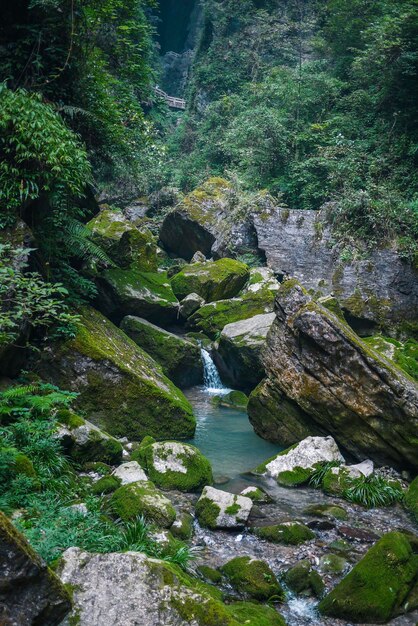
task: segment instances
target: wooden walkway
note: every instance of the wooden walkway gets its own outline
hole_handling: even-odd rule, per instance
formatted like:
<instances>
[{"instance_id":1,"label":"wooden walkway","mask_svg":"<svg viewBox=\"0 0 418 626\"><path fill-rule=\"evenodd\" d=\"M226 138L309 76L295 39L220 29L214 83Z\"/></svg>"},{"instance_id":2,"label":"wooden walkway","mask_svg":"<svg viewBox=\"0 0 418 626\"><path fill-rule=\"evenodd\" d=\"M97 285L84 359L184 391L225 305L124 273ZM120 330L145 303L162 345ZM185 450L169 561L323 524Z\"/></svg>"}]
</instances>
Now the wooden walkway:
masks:
<instances>
[{"instance_id":1,"label":"wooden walkway","mask_svg":"<svg viewBox=\"0 0 418 626\"><path fill-rule=\"evenodd\" d=\"M183 110L187 109L186 108L186 101L183 99L170 96L165 92L158 87L155 87L155 93L166 101L167 105L171 108Z\"/></svg>"}]
</instances>

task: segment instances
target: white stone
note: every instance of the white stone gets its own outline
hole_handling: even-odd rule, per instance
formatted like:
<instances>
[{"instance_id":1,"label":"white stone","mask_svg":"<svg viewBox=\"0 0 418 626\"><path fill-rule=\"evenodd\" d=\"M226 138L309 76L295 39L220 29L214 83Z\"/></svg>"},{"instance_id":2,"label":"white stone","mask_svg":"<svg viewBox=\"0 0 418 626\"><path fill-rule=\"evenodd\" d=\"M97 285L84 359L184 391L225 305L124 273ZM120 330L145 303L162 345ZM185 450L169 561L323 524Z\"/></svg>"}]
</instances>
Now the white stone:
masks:
<instances>
[{"instance_id":1,"label":"white stone","mask_svg":"<svg viewBox=\"0 0 418 626\"><path fill-rule=\"evenodd\" d=\"M187 468L184 464L183 459L185 455L197 454L188 446L179 442L164 442L162 443L156 443L152 445L153 461L153 465L156 470L161 473L165 473L168 471L179 472L177 473L187 474Z\"/></svg>"},{"instance_id":2,"label":"white stone","mask_svg":"<svg viewBox=\"0 0 418 626\"><path fill-rule=\"evenodd\" d=\"M345 465L342 465L338 467L332 468L332 473L338 474L342 471L346 472L350 478L358 478L362 476L366 477L372 475L374 471L374 465L372 460L366 460L358 464L349 466Z\"/></svg>"},{"instance_id":3,"label":"white stone","mask_svg":"<svg viewBox=\"0 0 418 626\"><path fill-rule=\"evenodd\" d=\"M210 486L206 486L203 491L200 499L209 499L221 509L216 520L216 528L222 529L225 528L242 528L247 522L252 509L253 503L251 499L244 496L232 494L215 488ZM228 513L227 509L234 506L238 504L239 510L237 513Z\"/></svg>"},{"instance_id":4,"label":"white stone","mask_svg":"<svg viewBox=\"0 0 418 626\"><path fill-rule=\"evenodd\" d=\"M125 485L140 481L147 481L148 479L144 471L141 467L138 462L134 461L130 461L122 464L113 471L113 475L121 480L121 484Z\"/></svg>"},{"instance_id":5,"label":"white stone","mask_svg":"<svg viewBox=\"0 0 418 626\"><path fill-rule=\"evenodd\" d=\"M266 465L266 474L276 479L281 472L287 471L291 471L298 467L306 469L312 468L316 463L333 462L337 462L344 463L344 460L333 437L329 436L327 437L308 437L303 440L294 448L284 455L279 455Z\"/></svg>"}]
</instances>

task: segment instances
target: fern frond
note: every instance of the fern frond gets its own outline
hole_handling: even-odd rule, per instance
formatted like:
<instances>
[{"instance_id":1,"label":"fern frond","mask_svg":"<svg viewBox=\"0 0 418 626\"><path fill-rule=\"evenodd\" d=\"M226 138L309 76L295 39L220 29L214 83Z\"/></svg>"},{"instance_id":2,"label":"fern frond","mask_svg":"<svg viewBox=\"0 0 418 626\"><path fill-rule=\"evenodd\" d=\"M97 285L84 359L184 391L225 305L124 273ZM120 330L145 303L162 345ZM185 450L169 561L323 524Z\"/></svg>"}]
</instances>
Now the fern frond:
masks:
<instances>
[{"instance_id":1,"label":"fern frond","mask_svg":"<svg viewBox=\"0 0 418 626\"><path fill-rule=\"evenodd\" d=\"M102 248L96 244L90 239L91 231L82 223L74 219L72 219L67 221L65 228L66 234L69 239L69 244L73 249L76 255L82 258L91 258L96 259L108 266L115 267L115 265Z\"/></svg>"},{"instance_id":2,"label":"fern frond","mask_svg":"<svg viewBox=\"0 0 418 626\"><path fill-rule=\"evenodd\" d=\"M22 397L26 395L35 393L39 389L39 385L35 384L29 385L21 385L14 387L9 388L0 394L0 400L4 401L5 400L7 401L16 399Z\"/></svg>"}]
</instances>

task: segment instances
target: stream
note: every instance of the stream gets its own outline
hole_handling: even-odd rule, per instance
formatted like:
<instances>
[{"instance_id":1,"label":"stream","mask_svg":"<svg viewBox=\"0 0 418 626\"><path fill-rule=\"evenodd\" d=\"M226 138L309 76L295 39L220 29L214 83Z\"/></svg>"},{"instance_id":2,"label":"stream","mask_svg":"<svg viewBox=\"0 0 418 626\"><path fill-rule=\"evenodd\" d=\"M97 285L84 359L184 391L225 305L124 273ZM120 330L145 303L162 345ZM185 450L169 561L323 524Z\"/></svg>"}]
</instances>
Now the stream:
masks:
<instances>
[{"instance_id":1,"label":"stream","mask_svg":"<svg viewBox=\"0 0 418 626\"><path fill-rule=\"evenodd\" d=\"M224 386L209 353L202 350L205 385L187 389L185 394L193 406L197 421L197 427L194 439L188 442L198 447L212 463L215 486L231 493L240 493L246 486L255 485L262 487L272 498L272 504L255 504L249 522L250 526L260 526L298 520L314 528L316 539L298 546L276 545L259 539L245 530L240 532L212 531L202 528L195 521L195 532L192 543L201 550L198 563L218 567L234 557L246 555L267 561L279 578L287 569L302 559L307 559L320 572L328 591L332 588L363 555L379 536L391 530L400 529L415 530L411 520L401 506L368 510L309 487L294 489L280 487L273 479L250 475L250 470L282 449L277 445L266 441L255 435L245 411L221 407L213 403L214 396L228 393L229 389ZM316 609L317 599L288 593L285 603L277 607L289 626L355 626L346 621L320 617ZM321 502L343 506L348 515L348 520L324 520L306 513L307 506ZM342 573L335 574L321 570L321 559L331 552L346 557L346 567ZM407 615L399 617L388 623L392 626L415 626L418 619L418 610ZM190 494L176 494L175 504L192 511L198 496ZM340 552L333 547L343 540L347 546L347 551Z\"/></svg>"}]
</instances>

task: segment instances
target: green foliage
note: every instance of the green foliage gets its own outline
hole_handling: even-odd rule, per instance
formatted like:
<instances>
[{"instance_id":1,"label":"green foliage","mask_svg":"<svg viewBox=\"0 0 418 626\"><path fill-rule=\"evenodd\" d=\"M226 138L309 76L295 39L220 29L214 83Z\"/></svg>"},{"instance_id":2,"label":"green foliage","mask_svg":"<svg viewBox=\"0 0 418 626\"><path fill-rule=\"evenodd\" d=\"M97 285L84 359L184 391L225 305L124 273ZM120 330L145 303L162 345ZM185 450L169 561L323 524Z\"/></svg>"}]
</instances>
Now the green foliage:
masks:
<instances>
[{"instance_id":1,"label":"green foliage","mask_svg":"<svg viewBox=\"0 0 418 626\"><path fill-rule=\"evenodd\" d=\"M337 467L341 464L336 461L330 461L332 462L317 463L315 468L310 477L309 481L309 485L315 488L319 488L322 484L324 477L332 467Z\"/></svg>"},{"instance_id":2,"label":"green foliage","mask_svg":"<svg viewBox=\"0 0 418 626\"><path fill-rule=\"evenodd\" d=\"M30 249L14 248L9 244L0 244L0 344L14 341L18 338L21 331L27 332L29 328L42 328L47 329L52 327L55 335L69 338L75 336L76 325L80 319L77 314L71 313L63 298L69 294L61 283L50 283L43 280L39 273L33 272L26 272L27 260Z\"/></svg>"},{"instance_id":3,"label":"green foliage","mask_svg":"<svg viewBox=\"0 0 418 626\"><path fill-rule=\"evenodd\" d=\"M379 476L373 474L367 477L363 476L350 480L350 485L343 491L343 496L346 500L360 504L368 508L372 508L388 506L403 499L403 492L400 484L394 481L388 481Z\"/></svg>"}]
</instances>

